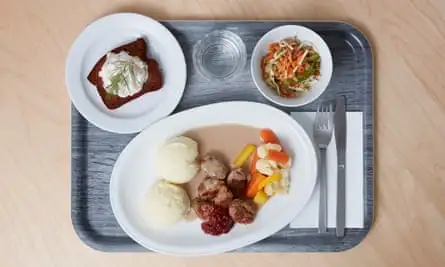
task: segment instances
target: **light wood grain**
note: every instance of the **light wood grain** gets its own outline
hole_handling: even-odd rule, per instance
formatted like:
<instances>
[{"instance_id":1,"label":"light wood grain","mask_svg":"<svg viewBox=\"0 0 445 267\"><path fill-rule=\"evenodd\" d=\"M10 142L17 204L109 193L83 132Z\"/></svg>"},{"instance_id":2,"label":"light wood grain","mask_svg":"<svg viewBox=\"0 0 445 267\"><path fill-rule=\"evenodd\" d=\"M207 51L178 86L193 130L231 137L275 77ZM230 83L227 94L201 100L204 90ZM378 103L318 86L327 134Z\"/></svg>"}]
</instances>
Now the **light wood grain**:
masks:
<instances>
[{"instance_id":1,"label":"light wood grain","mask_svg":"<svg viewBox=\"0 0 445 267\"><path fill-rule=\"evenodd\" d=\"M445 49L445 1L439 0L361 0L301 1L233 0L222 1L210 0L157 1L65 0L56 1L34 0L4 1L0 13L0 77L2 82L0 92L0 166L2 173L0 180L0 266L216 266L445 266L445 156ZM82 244L73 231L70 219L69 176L69 149L70 105L64 82L65 57L76 35L89 23L98 17L117 11L136 11L160 19L304 19L341 20L353 23L363 30L371 39L376 57L376 217L374 228L362 244L350 251L334 254L233 254L195 259L179 259L153 254L107 254L94 251Z\"/></svg>"}]
</instances>

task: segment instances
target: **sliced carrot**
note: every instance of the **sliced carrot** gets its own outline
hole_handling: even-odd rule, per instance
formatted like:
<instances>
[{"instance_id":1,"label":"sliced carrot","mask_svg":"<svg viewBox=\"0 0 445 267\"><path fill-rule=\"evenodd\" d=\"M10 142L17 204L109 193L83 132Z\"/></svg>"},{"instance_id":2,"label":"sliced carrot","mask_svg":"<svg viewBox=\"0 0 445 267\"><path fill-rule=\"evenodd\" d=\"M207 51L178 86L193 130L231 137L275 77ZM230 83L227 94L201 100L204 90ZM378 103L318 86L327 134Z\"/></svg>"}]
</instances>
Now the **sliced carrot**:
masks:
<instances>
[{"instance_id":1,"label":"sliced carrot","mask_svg":"<svg viewBox=\"0 0 445 267\"><path fill-rule=\"evenodd\" d=\"M289 162L289 156L285 153L280 151L274 150L268 150L267 158L271 160L275 161L280 164L285 165Z\"/></svg>"},{"instance_id":2,"label":"sliced carrot","mask_svg":"<svg viewBox=\"0 0 445 267\"><path fill-rule=\"evenodd\" d=\"M305 69L304 66L300 65L297 70L298 75L299 74L304 73Z\"/></svg>"},{"instance_id":3,"label":"sliced carrot","mask_svg":"<svg viewBox=\"0 0 445 267\"><path fill-rule=\"evenodd\" d=\"M256 164L259 158L258 155L257 150L255 150L253 154L251 163L250 172L250 173L253 178L255 171L256 173Z\"/></svg>"},{"instance_id":4,"label":"sliced carrot","mask_svg":"<svg viewBox=\"0 0 445 267\"><path fill-rule=\"evenodd\" d=\"M253 176L252 176L247 188L247 192L246 193L247 197L253 198L259 190L259 186L262 181L266 179L266 177L260 173L259 172L255 172Z\"/></svg>"},{"instance_id":5,"label":"sliced carrot","mask_svg":"<svg viewBox=\"0 0 445 267\"><path fill-rule=\"evenodd\" d=\"M260 131L260 137L263 142L267 144L267 143L280 144L280 142L278 138L274 132L270 129L266 128Z\"/></svg>"}]
</instances>

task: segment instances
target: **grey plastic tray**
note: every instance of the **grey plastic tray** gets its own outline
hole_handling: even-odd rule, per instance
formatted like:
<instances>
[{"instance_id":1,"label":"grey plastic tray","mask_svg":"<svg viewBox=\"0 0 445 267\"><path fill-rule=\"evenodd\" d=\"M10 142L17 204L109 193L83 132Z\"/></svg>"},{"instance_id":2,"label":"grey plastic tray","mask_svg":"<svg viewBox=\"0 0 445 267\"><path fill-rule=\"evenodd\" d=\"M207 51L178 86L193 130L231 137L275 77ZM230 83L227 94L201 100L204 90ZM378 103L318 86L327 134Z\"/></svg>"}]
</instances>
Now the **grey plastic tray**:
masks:
<instances>
[{"instance_id":1,"label":"grey plastic tray","mask_svg":"<svg viewBox=\"0 0 445 267\"><path fill-rule=\"evenodd\" d=\"M266 239L236 251L251 252L280 252L341 251L349 249L361 242L369 231L373 220L373 192L374 188L373 141L373 58L370 44L364 35L353 26L341 22L289 21L162 21L177 38L184 51L188 67L188 77L185 93L175 112L211 103L234 100L246 100L273 104L265 100L254 86L250 74L250 56L255 45L261 36L274 27L286 24L294 24L309 27L321 35L330 47L333 56L334 68L333 78L326 92L315 102L301 108L285 108L285 112L298 111L315 111L315 107L320 101L333 99L337 93L347 96L347 111L363 111L364 145L364 229L348 228L343 238L336 238L334 229L329 229L328 233L318 234L316 229L294 229L286 228ZM134 135L119 135L100 130L85 120L73 106L72 111L72 174L71 203L72 223L81 240L91 247L103 251L115 252L124 251L147 251L127 236L119 226L113 215L109 200L108 186L113 164L121 151ZM227 82L209 82L199 74L193 66L192 57L193 44L214 29L227 29L240 35L246 45L248 57L246 66L236 78Z\"/></svg>"}]
</instances>

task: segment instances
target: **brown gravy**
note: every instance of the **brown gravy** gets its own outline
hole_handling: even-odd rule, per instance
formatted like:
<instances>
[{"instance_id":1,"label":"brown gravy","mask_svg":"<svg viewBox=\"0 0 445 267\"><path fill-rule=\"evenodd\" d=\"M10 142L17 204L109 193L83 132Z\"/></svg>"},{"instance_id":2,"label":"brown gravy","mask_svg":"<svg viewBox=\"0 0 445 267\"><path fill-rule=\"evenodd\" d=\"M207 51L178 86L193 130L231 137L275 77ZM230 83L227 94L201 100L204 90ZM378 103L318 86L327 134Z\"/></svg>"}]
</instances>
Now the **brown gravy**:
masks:
<instances>
[{"instance_id":1,"label":"brown gravy","mask_svg":"<svg viewBox=\"0 0 445 267\"><path fill-rule=\"evenodd\" d=\"M198 142L200 158L206 154L210 153L216 156L225 162L229 167L234 159L246 144L253 144L257 145L260 141L258 128L243 125L229 124L212 126L194 129L184 133L183 135L193 139ZM197 187L205 177L201 172L192 180L184 186L192 200L197 194ZM247 175L249 172L249 168L250 164L244 164L244 169Z\"/></svg>"}]
</instances>

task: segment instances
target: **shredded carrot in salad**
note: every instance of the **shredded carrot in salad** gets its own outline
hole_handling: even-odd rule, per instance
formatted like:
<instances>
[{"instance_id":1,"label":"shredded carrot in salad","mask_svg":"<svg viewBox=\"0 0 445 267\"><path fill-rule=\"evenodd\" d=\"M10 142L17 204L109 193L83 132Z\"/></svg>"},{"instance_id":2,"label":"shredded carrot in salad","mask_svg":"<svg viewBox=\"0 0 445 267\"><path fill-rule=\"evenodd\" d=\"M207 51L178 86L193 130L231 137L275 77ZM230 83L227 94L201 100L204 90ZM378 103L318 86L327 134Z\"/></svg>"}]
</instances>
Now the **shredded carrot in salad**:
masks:
<instances>
[{"instance_id":1,"label":"shredded carrot in salad","mask_svg":"<svg viewBox=\"0 0 445 267\"><path fill-rule=\"evenodd\" d=\"M313 46L307 43L302 42L297 37L289 38L273 43L269 45L267 54L263 57L261 66L264 80L280 96L288 98L296 98L302 93L309 91L314 83L320 76L320 56Z\"/></svg>"}]
</instances>

